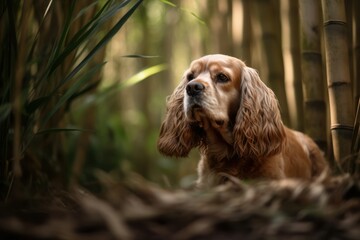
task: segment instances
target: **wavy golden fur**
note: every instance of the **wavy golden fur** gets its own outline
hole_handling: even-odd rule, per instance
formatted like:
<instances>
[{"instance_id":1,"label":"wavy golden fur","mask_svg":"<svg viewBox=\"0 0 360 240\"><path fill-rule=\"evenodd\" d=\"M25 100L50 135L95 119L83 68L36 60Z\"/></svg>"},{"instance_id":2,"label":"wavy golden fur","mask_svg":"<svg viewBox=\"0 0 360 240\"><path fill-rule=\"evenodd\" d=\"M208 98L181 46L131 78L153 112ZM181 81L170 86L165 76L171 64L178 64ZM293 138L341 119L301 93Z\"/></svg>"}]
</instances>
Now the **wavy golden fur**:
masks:
<instances>
[{"instance_id":1,"label":"wavy golden fur","mask_svg":"<svg viewBox=\"0 0 360 240\"><path fill-rule=\"evenodd\" d=\"M241 179L256 178L278 179L288 177L311 179L327 169L327 164L322 153L313 140L301 133L287 128L282 124L278 103L274 93L260 79L256 70L246 66L240 59L218 54L205 56L192 62L189 69L185 71L182 80L171 96L167 100L167 110L164 122L162 124L158 141L158 150L167 156L186 157L191 149L198 147L201 154L198 170L199 177L197 183L199 187L216 185L225 181L225 176L233 176Z\"/></svg>"}]
</instances>

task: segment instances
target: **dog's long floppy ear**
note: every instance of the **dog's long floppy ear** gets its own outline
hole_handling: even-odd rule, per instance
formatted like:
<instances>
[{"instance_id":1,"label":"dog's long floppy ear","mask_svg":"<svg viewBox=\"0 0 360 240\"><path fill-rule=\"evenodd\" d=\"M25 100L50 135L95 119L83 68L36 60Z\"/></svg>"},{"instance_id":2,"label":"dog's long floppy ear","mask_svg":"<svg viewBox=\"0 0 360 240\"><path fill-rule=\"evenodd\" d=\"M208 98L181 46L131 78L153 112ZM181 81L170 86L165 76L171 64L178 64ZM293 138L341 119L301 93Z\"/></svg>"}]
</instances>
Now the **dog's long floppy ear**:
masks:
<instances>
[{"instance_id":1,"label":"dog's long floppy ear","mask_svg":"<svg viewBox=\"0 0 360 240\"><path fill-rule=\"evenodd\" d=\"M191 149L199 145L200 141L200 133L201 129L197 126L193 125L187 121L185 116L184 109L184 104L183 102L186 84L187 82L184 77L180 84L174 91L171 96L168 97L167 102L167 109L165 119L161 126L159 138L157 143L158 149L160 152L168 156L185 157L187 156Z\"/></svg>"},{"instance_id":2,"label":"dog's long floppy ear","mask_svg":"<svg viewBox=\"0 0 360 240\"><path fill-rule=\"evenodd\" d=\"M278 102L273 91L266 86L261 80L256 70L246 66L243 67L241 83L241 100L239 109L236 118L236 122L234 128L234 145L237 152L241 157L261 160L279 153L282 149L285 142L285 130L281 118Z\"/></svg>"}]
</instances>

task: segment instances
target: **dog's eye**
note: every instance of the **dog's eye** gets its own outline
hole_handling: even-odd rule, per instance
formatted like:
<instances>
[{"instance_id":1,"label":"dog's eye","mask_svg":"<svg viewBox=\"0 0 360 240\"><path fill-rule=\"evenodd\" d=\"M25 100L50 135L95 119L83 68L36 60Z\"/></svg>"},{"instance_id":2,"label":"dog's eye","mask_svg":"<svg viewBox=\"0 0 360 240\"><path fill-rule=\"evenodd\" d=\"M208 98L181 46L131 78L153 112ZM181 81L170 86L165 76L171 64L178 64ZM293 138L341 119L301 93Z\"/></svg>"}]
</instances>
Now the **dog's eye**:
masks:
<instances>
[{"instance_id":1,"label":"dog's eye","mask_svg":"<svg viewBox=\"0 0 360 240\"><path fill-rule=\"evenodd\" d=\"M229 81L230 81L228 77L224 74L222 73L220 73L216 75L216 81L220 83L225 83Z\"/></svg>"},{"instance_id":2,"label":"dog's eye","mask_svg":"<svg viewBox=\"0 0 360 240\"><path fill-rule=\"evenodd\" d=\"M195 78L193 73L189 73L187 76L187 80L190 81L194 79Z\"/></svg>"}]
</instances>

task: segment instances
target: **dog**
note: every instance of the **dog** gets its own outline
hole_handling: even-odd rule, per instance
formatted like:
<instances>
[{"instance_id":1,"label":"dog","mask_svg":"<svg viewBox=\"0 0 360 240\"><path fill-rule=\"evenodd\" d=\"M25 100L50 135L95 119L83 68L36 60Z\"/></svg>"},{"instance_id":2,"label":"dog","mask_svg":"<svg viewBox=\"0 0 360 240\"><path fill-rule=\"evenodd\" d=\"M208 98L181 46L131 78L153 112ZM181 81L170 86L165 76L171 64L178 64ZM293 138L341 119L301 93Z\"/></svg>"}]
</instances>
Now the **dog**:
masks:
<instances>
[{"instance_id":1,"label":"dog","mask_svg":"<svg viewBox=\"0 0 360 240\"><path fill-rule=\"evenodd\" d=\"M198 164L198 178L196 183L198 187L214 186L226 182L231 177L242 179L274 179L293 178L312 179L327 170L327 163L322 152L311 138L304 134L286 127L282 122L278 102L274 92L262 82L256 70L245 65L243 61L233 57L219 54L205 56L193 61L184 74L181 81L167 101L167 109L165 118L161 126L159 138L157 143L158 149L163 155L178 157L186 157L192 148L199 148L201 158Z\"/></svg>"}]
</instances>

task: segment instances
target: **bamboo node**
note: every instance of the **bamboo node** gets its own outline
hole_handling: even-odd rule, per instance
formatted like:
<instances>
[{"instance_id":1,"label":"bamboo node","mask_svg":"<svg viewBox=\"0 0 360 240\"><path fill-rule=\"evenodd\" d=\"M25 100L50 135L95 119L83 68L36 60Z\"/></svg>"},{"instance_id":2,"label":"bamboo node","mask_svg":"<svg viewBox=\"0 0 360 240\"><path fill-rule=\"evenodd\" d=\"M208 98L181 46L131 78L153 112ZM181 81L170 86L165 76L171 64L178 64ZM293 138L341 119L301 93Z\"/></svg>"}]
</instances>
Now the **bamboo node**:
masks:
<instances>
[{"instance_id":1,"label":"bamboo node","mask_svg":"<svg viewBox=\"0 0 360 240\"><path fill-rule=\"evenodd\" d=\"M350 82L342 81L333 81L332 83L328 85L328 88L337 87L344 85L348 85L349 83Z\"/></svg>"},{"instance_id":2,"label":"bamboo node","mask_svg":"<svg viewBox=\"0 0 360 240\"><path fill-rule=\"evenodd\" d=\"M324 23L324 27L331 25L338 25L347 26L347 22L346 21L338 20L328 20L330 21L325 21Z\"/></svg>"},{"instance_id":3,"label":"bamboo node","mask_svg":"<svg viewBox=\"0 0 360 240\"><path fill-rule=\"evenodd\" d=\"M344 130L353 131L354 129L354 127L350 125L340 124L332 124L330 129L333 130Z\"/></svg>"}]
</instances>

